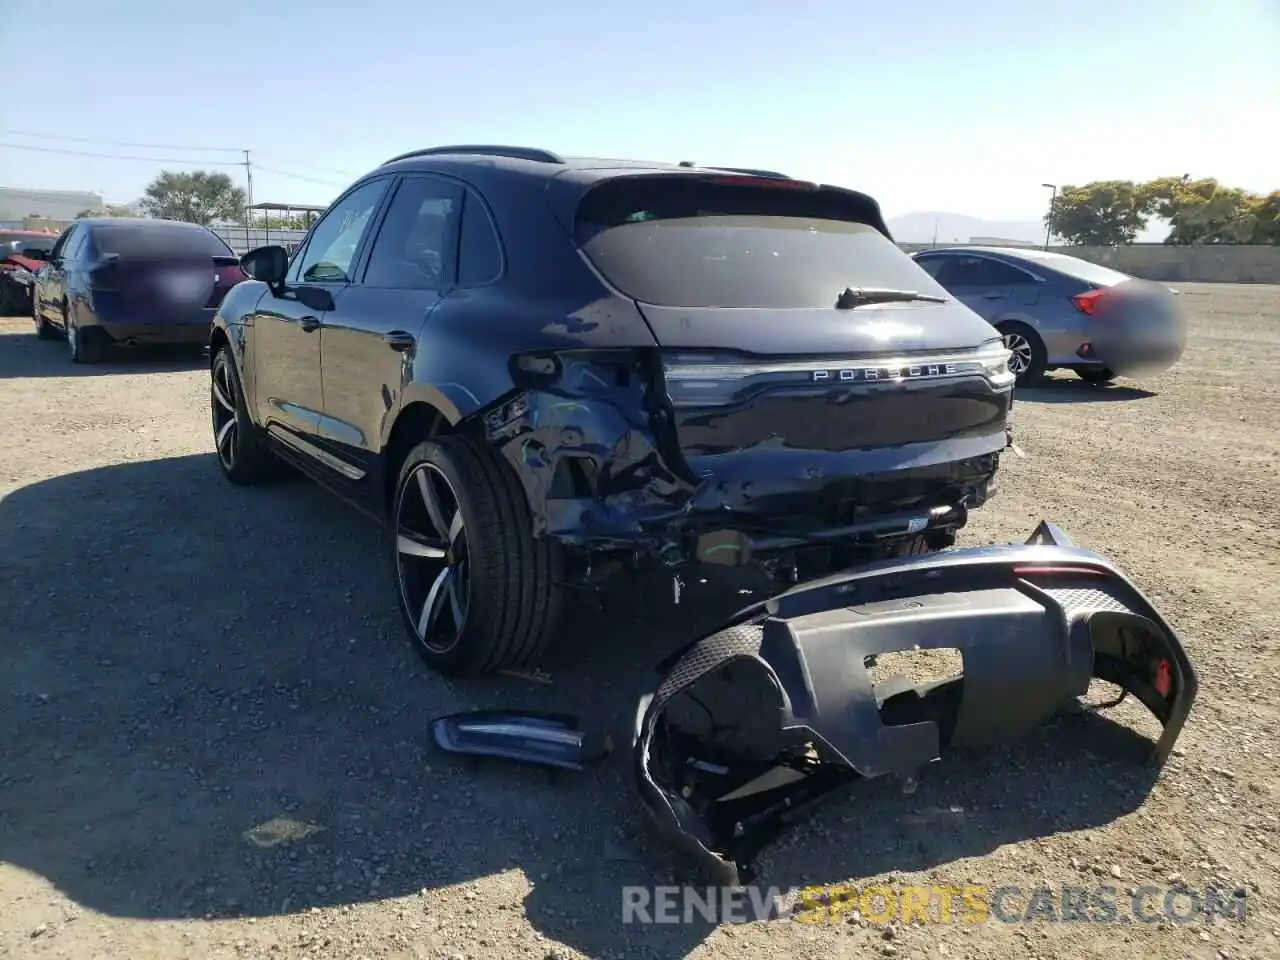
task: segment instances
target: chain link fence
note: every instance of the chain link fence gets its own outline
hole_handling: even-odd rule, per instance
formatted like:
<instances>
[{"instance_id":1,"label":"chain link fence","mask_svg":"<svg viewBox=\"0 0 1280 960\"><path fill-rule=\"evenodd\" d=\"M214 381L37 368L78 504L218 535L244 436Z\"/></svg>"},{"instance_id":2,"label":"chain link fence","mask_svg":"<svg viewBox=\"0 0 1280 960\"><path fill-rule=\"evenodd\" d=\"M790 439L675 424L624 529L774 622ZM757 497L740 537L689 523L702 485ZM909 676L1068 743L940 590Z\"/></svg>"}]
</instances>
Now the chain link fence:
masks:
<instances>
[{"instance_id":1,"label":"chain link fence","mask_svg":"<svg viewBox=\"0 0 1280 960\"><path fill-rule=\"evenodd\" d=\"M230 225L209 228L224 240L239 256L256 247L273 244L284 246L291 252L306 234L305 230L274 228L260 226Z\"/></svg>"}]
</instances>

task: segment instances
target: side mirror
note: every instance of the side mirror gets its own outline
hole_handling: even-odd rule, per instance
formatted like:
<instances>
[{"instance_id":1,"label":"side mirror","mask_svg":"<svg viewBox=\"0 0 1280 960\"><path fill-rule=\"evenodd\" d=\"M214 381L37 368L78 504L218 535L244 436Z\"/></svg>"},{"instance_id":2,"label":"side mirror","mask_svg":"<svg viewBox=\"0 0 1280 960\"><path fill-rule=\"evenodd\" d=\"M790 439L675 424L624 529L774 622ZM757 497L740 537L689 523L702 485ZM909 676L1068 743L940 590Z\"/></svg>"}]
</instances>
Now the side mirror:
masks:
<instances>
[{"instance_id":1,"label":"side mirror","mask_svg":"<svg viewBox=\"0 0 1280 960\"><path fill-rule=\"evenodd\" d=\"M289 268L289 256L284 247L276 245L268 245L251 250L240 258L240 268L248 277L268 284L273 287L278 287L284 283Z\"/></svg>"}]
</instances>

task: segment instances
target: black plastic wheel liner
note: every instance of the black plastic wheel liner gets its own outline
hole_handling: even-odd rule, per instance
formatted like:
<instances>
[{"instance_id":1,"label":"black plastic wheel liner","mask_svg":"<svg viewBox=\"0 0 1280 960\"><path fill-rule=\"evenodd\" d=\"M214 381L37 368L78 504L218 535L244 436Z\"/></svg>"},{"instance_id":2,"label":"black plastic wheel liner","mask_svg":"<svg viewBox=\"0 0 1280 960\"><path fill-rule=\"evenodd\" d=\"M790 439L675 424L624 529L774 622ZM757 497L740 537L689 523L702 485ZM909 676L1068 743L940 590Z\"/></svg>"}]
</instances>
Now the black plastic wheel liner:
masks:
<instances>
[{"instance_id":1,"label":"black plastic wheel liner","mask_svg":"<svg viewBox=\"0 0 1280 960\"><path fill-rule=\"evenodd\" d=\"M1198 688L1195 673L1175 633L1121 571L1095 553L1074 546L1057 527L1042 523L1025 544L957 550L881 562L797 587L742 611L718 630L683 647L660 664L636 711L632 761L641 801L662 836L694 858L716 883L735 885L744 880L754 858L799 811L859 780L890 774L908 776L952 748L1017 739L1084 693L1094 677L1116 684L1147 706L1164 727L1150 758L1163 765L1186 720ZM874 685L869 665L880 655L933 648L958 649L964 670L947 679L919 684L899 675ZM676 704L727 672L737 700L756 698L745 712L692 699L698 708L680 720ZM759 726L746 749L723 730L748 723Z\"/></svg>"}]
</instances>

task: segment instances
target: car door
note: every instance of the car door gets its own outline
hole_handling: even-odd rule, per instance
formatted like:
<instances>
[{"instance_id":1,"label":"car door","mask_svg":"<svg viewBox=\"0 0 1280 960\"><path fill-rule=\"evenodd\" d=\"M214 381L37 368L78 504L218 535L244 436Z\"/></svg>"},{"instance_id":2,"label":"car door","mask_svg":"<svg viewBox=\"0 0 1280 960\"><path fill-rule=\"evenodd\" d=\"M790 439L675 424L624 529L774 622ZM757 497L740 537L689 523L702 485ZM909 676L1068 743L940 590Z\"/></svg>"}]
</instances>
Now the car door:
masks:
<instances>
[{"instance_id":1,"label":"car door","mask_svg":"<svg viewBox=\"0 0 1280 960\"><path fill-rule=\"evenodd\" d=\"M1039 281L1033 274L983 254L948 253L919 258L918 262L929 271L946 290L993 325L1003 318L1035 303L1039 296Z\"/></svg>"},{"instance_id":2,"label":"car door","mask_svg":"<svg viewBox=\"0 0 1280 960\"><path fill-rule=\"evenodd\" d=\"M254 400L259 422L277 439L323 462L316 445L323 406L323 383L321 373L320 330L331 317L357 263L361 249L390 184L390 177L365 181L338 199L316 224L304 246L293 259L284 285L264 294L254 311L252 336Z\"/></svg>"},{"instance_id":3,"label":"car door","mask_svg":"<svg viewBox=\"0 0 1280 960\"><path fill-rule=\"evenodd\" d=\"M57 241L50 253L48 261L38 272L33 295L43 316L50 321L62 326L64 320L61 308L66 288L66 270L82 243L86 229L84 225L77 223L68 228Z\"/></svg>"},{"instance_id":4,"label":"car door","mask_svg":"<svg viewBox=\"0 0 1280 960\"><path fill-rule=\"evenodd\" d=\"M324 388L323 439L333 454L344 461L348 478L362 488L375 477L372 468L388 424L397 411L425 322L454 283L463 188L454 181L426 174L405 175L397 182L362 266L360 278L345 289L321 333L321 359Z\"/></svg>"}]
</instances>

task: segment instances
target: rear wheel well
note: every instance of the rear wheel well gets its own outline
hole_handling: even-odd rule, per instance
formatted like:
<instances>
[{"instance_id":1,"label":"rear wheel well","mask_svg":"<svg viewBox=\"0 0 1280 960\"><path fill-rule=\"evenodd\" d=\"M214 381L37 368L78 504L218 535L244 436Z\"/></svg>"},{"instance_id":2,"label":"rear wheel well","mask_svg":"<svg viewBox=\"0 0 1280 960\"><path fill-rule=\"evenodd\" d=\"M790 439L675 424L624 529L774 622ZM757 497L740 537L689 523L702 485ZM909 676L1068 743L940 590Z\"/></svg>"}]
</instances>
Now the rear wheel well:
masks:
<instances>
[{"instance_id":1,"label":"rear wheel well","mask_svg":"<svg viewBox=\"0 0 1280 960\"><path fill-rule=\"evenodd\" d=\"M214 329L211 335L209 345L210 362L212 366L213 360L220 349L230 343L226 331L219 327Z\"/></svg>"},{"instance_id":2,"label":"rear wheel well","mask_svg":"<svg viewBox=\"0 0 1280 960\"><path fill-rule=\"evenodd\" d=\"M384 450L383 493L383 507L389 517L395 495L395 487L400 468L409 452L421 441L453 432L447 419L435 406L423 401L408 404L399 414L393 426Z\"/></svg>"}]
</instances>

